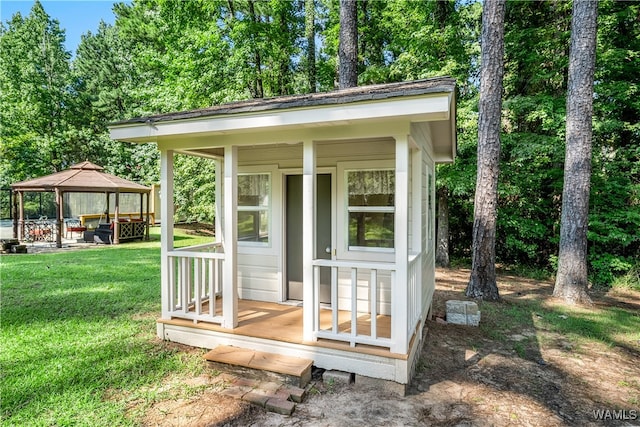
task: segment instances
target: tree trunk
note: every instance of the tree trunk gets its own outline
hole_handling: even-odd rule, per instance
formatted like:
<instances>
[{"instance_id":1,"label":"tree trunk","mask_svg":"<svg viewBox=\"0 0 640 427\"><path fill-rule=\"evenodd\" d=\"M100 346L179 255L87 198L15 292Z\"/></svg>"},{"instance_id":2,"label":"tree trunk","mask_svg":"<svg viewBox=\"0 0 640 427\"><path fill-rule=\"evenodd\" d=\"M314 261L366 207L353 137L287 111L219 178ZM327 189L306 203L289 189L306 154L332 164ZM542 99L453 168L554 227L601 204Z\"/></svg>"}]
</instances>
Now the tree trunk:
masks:
<instances>
[{"instance_id":1,"label":"tree trunk","mask_svg":"<svg viewBox=\"0 0 640 427\"><path fill-rule=\"evenodd\" d=\"M443 187L437 190L438 204L437 245L435 259L436 266L448 268L450 267L449 249L449 219L448 196L447 188Z\"/></svg>"},{"instance_id":2,"label":"tree trunk","mask_svg":"<svg viewBox=\"0 0 640 427\"><path fill-rule=\"evenodd\" d=\"M592 304L587 292L588 280L587 257L587 233L591 169L593 97L597 20L597 1L588 1L574 1L573 8L568 78L566 127L566 147L558 267L554 291L554 296L561 298L568 304Z\"/></svg>"},{"instance_id":3,"label":"tree trunk","mask_svg":"<svg viewBox=\"0 0 640 427\"><path fill-rule=\"evenodd\" d=\"M254 32L252 35L254 38L254 54L255 70L254 93L254 98L264 98L264 93L262 77L262 73L261 54L256 42L258 38L256 34L257 26L259 19L257 16L254 5L255 0L249 0L248 4L250 13L251 21L254 27Z\"/></svg>"},{"instance_id":4,"label":"tree trunk","mask_svg":"<svg viewBox=\"0 0 640 427\"><path fill-rule=\"evenodd\" d=\"M361 71L366 69L366 64L365 66L364 60L367 56L367 38L365 33L364 35L364 31L370 30L369 21L368 0L359 0L357 3L360 8L361 12L359 13L356 9L356 21L358 17L358 13L362 18L362 21L359 26L362 30L362 34L357 33L358 47L358 52L360 53L360 57L361 61L358 66ZM359 25L356 23L356 32Z\"/></svg>"},{"instance_id":5,"label":"tree trunk","mask_svg":"<svg viewBox=\"0 0 640 427\"><path fill-rule=\"evenodd\" d=\"M339 45L339 88L343 89L357 86L357 4L356 0L340 0L340 22Z\"/></svg>"},{"instance_id":6,"label":"tree trunk","mask_svg":"<svg viewBox=\"0 0 640 427\"><path fill-rule=\"evenodd\" d=\"M316 80L316 65L315 56L316 52L315 37L315 0L305 0L305 37L307 41L307 75L309 86L309 93L316 93L317 78Z\"/></svg>"},{"instance_id":7,"label":"tree trunk","mask_svg":"<svg viewBox=\"0 0 640 427\"><path fill-rule=\"evenodd\" d=\"M497 204L497 190L499 170L501 114L504 62L504 30L505 0L485 0L482 14L481 69L477 159L477 176L474 209L472 260L472 269L466 295L470 297L489 300L500 300L496 281L495 262L495 247Z\"/></svg>"}]
</instances>

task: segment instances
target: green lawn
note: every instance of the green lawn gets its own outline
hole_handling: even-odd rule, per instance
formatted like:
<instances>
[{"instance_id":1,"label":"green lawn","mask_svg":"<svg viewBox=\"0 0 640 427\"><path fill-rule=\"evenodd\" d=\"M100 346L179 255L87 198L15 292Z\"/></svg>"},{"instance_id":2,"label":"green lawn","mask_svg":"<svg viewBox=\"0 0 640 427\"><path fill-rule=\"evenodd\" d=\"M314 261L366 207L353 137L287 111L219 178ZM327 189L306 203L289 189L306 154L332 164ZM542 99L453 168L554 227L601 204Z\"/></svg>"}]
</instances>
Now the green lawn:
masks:
<instances>
[{"instance_id":1,"label":"green lawn","mask_svg":"<svg viewBox=\"0 0 640 427\"><path fill-rule=\"evenodd\" d=\"M170 376L193 372L203 368L198 355L190 356L155 338L155 321L160 311L160 251L156 234L151 241L93 248L67 252L2 256L0 274L1 292L0 363L0 380L2 425L88 425L136 425L138 413L130 407L142 407L156 397L139 391ZM184 235L177 230L176 247L201 243L203 239Z\"/></svg>"},{"instance_id":2,"label":"green lawn","mask_svg":"<svg viewBox=\"0 0 640 427\"><path fill-rule=\"evenodd\" d=\"M160 312L160 249L156 230L150 242L128 243L117 246L101 246L69 252L2 256L0 272L1 293L0 356L1 425L6 426L100 426L139 425L144 412L156 401L176 398L175 390L165 391L160 386L164 380L184 384L183 380L203 373L202 352L186 352L155 338L155 321ZM507 342L507 336L524 327L559 336L577 345L595 341L626 349L635 355L640 349L640 315L634 310L611 306L587 309L548 305L543 297L510 301L500 303L481 303L482 321L480 328L486 338ZM204 243L212 238L193 238L176 229L176 247ZM528 343L537 348L537 337L532 337L530 341L514 343L516 353L526 356ZM182 384L180 393L187 395L198 391Z\"/></svg>"}]
</instances>

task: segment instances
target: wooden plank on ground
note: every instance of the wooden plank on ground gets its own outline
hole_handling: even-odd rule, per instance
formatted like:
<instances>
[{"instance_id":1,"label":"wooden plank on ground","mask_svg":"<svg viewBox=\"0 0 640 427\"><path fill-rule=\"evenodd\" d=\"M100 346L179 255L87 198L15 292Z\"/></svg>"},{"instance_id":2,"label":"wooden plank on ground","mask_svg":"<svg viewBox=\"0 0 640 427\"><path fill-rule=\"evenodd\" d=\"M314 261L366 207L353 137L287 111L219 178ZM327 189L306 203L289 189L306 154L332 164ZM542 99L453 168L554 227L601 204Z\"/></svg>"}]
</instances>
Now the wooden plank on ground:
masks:
<instances>
[{"instance_id":1,"label":"wooden plank on ground","mask_svg":"<svg viewBox=\"0 0 640 427\"><path fill-rule=\"evenodd\" d=\"M204 355L205 359L212 362L220 363L248 368L261 371L267 371L298 378L302 388L310 381L311 375L312 360L269 353L256 351L232 346L218 346Z\"/></svg>"}]
</instances>

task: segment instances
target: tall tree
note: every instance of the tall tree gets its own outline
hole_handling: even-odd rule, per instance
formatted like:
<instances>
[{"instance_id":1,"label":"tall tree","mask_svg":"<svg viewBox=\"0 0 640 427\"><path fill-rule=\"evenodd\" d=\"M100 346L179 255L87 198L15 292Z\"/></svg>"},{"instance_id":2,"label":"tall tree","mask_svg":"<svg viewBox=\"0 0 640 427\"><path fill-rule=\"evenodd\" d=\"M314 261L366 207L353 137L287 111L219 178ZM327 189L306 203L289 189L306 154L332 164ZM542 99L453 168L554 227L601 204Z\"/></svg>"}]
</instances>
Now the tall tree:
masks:
<instances>
[{"instance_id":1,"label":"tall tree","mask_svg":"<svg viewBox=\"0 0 640 427\"><path fill-rule=\"evenodd\" d=\"M46 174L68 167L75 148L66 141L69 114L66 108L70 102L69 84L70 80L70 54L64 50L65 35L58 22L50 18L40 2L36 0L27 18L17 14L5 25L0 25L0 117L2 135L0 142L0 184L5 185L9 182Z\"/></svg>"},{"instance_id":2,"label":"tall tree","mask_svg":"<svg viewBox=\"0 0 640 427\"><path fill-rule=\"evenodd\" d=\"M466 296L496 301L500 298L496 281L495 260L495 247L497 204L497 193L499 170L500 142L504 58L504 30L505 0L486 0L483 6L481 50L481 67L478 134L477 165L477 175L474 211L472 255L472 271L466 291Z\"/></svg>"},{"instance_id":3,"label":"tall tree","mask_svg":"<svg viewBox=\"0 0 640 427\"><path fill-rule=\"evenodd\" d=\"M307 64L306 62L308 85L309 85L308 90L312 93L316 92L317 79L316 78L316 46L315 39L316 35L315 26L315 0L305 0L305 35L307 51Z\"/></svg>"},{"instance_id":4,"label":"tall tree","mask_svg":"<svg viewBox=\"0 0 640 427\"><path fill-rule=\"evenodd\" d=\"M358 86L358 74L357 69L358 61L357 6L356 0L340 0L340 26L339 49L339 88L341 89Z\"/></svg>"},{"instance_id":5,"label":"tall tree","mask_svg":"<svg viewBox=\"0 0 640 427\"><path fill-rule=\"evenodd\" d=\"M440 267L450 267L449 244L449 219L448 196L448 189L444 186L437 189L437 235L437 243L435 259L436 265Z\"/></svg>"},{"instance_id":6,"label":"tall tree","mask_svg":"<svg viewBox=\"0 0 640 427\"><path fill-rule=\"evenodd\" d=\"M566 148L558 268L553 296L561 298L568 304L590 304L591 301L587 293L588 277L587 252L587 237L591 168L593 96L597 26L597 10L598 4L596 0L574 1L572 18L567 99L566 140Z\"/></svg>"}]
</instances>

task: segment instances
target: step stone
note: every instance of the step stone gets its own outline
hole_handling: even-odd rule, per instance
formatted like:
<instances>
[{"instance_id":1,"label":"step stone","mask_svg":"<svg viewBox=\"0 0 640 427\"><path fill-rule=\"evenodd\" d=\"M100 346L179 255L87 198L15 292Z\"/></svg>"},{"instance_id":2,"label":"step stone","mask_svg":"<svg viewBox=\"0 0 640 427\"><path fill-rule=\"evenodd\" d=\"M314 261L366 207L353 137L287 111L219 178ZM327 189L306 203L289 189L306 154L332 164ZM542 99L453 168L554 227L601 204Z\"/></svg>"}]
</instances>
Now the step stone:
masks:
<instances>
[{"instance_id":1,"label":"step stone","mask_svg":"<svg viewBox=\"0 0 640 427\"><path fill-rule=\"evenodd\" d=\"M227 346L220 346L204 355L209 367L222 372L217 376L226 388L220 394L246 401L272 412L288 416L292 414L295 409L296 403L302 403L308 394L306 388L311 380L312 360L284 356Z\"/></svg>"},{"instance_id":2,"label":"step stone","mask_svg":"<svg viewBox=\"0 0 640 427\"><path fill-rule=\"evenodd\" d=\"M290 401L277 398L270 398L266 403L266 408L268 411L277 413L283 415L291 415L295 408L295 403Z\"/></svg>"}]
</instances>

